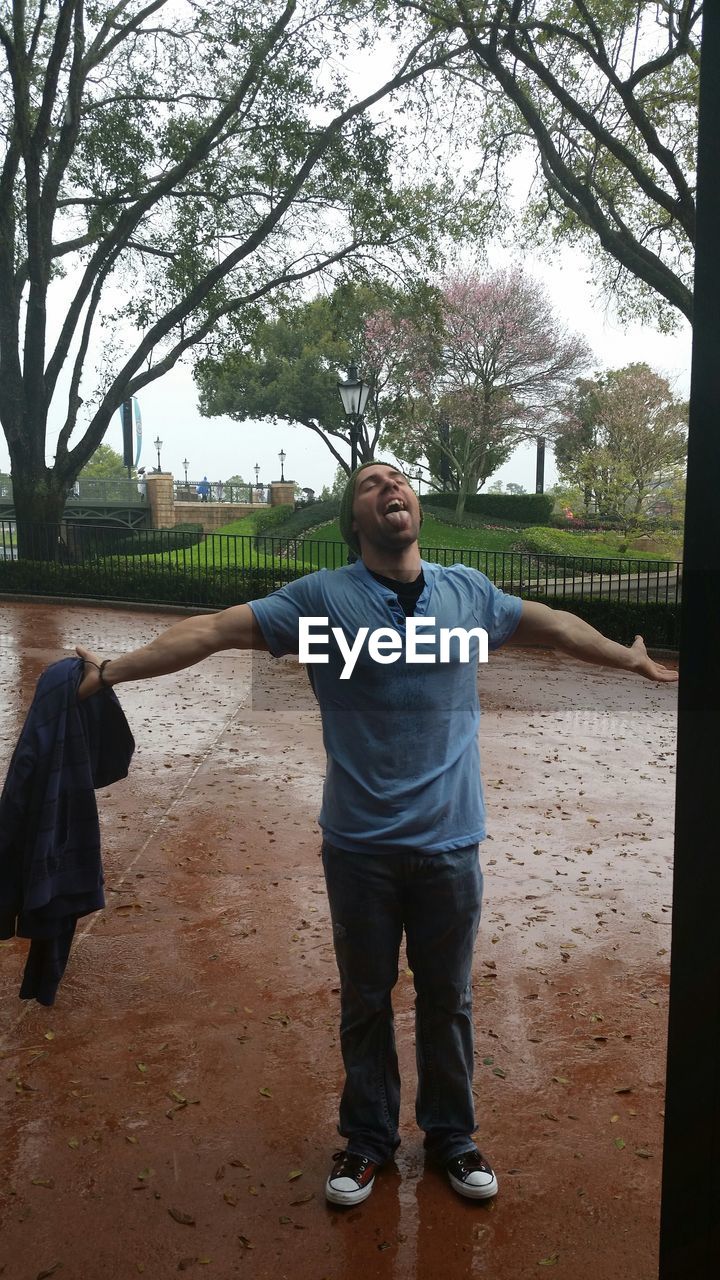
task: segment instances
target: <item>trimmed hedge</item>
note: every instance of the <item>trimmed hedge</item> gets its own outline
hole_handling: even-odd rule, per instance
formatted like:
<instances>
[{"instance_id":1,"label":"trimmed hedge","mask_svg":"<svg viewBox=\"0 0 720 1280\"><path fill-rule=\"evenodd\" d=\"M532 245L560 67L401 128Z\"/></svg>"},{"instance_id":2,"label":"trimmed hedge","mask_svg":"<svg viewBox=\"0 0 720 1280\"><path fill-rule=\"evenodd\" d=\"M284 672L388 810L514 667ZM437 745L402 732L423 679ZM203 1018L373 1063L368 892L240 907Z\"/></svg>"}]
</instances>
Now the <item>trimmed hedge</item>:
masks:
<instances>
[{"instance_id":1,"label":"trimmed hedge","mask_svg":"<svg viewBox=\"0 0 720 1280\"><path fill-rule=\"evenodd\" d=\"M481 493L467 496L465 509L469 514L500 518L514 523L537 524L546 524L551 515L554 504L553 498L546 494L523 494ZM425 496L425 503L454 510L457 503L457 493L432 493Z\"/></svg>"},{"instance_id":2,"label":"trimmed hedge","mask_svg":"<svg viewBox=\"0 0 720 1280\"><path fill-rule=\"evenodd\" d=\"M335 498L300 506L295 509L289 506L281 506L259 514L256 521L256 536L276 536L284 538L294 538L308 530L329 522L338 516L340 503Z\"/></svg>"},{"instance_id":3,"label":"trimmed hedge","mask_svg":"<svg viewBox=\"0 0 720 1280\"><path fill-rule=\"evenodd\" d=\"M430 498L422 497L421 502L423 513L450 527L458 529L507 529L511 531L519 531L525 527L519 522L496 516L492 518L469 514L465 512L459 521L455 518L454 510L450 511L447 507L439 506L435 503L431 494Z\"/></svg>"},{"instance_id":4,"label":"trimmed hedge","mask_svg":"<svg viewBox=\"0 0 720 1280\"><path fill-rule=\"evenodd\" d=\"M284 584L304 575L290 567L244 570L231 566L198 569L173 568L168 565L123 565L98 563L79 565L22 560L18 561L0 561L0 592L34 595L50 595L158 604L173 604L193 606L226 607L263 597Z\"/></svg>"},{"instance_id":5,"label":"trimmed hedge","mask_svg":"<svg viewBox=\"0 0 720 1280\"><path fill-rule=\"evenodd\" d=\"M680 603L634 602L578 597L556 597L532 595L530 599L576 615L616 642L627 645L632 643L636 635L642 635L647 647L678 649L680 638Z\"/></svg>"},{"instance_id":6,"label":"trimmed hedge","mask_svg":"<svg viewBox=\"0 0 720 1280\"><path fill-rule=\"evenodd\" d=\"M73 544L79 547L85 555L91 554L101 556L116 554L131 556L160 554L189 548L200 543L205 536L202 524L184 523L169 529L145 530L129 530L123 528L84 524L78 521L71 526Z\"/></svg>"}]
</instances>

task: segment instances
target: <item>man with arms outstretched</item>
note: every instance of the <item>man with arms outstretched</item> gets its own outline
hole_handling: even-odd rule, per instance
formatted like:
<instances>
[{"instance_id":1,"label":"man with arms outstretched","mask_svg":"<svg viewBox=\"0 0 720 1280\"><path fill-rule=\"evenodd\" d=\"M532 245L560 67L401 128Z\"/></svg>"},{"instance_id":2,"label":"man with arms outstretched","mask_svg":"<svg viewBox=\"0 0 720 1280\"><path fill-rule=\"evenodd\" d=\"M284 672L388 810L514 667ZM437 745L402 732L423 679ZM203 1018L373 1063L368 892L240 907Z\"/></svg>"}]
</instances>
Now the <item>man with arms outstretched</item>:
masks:
<instances>
[{"instance_id":1,"label":"man with arms outstretched","mask_svg":"<svg viewBox=\"0 0 720 1280\"><path fill-rule=\"evenodd\" d=\"M651 660L640 637L629 648L613 642L574 615L503 593L481 573L458 564L445 568L421 560L418 539L422 516L419 501L403 473L390 463L366 463L351 476L341 502L340 529L359 559L339 570L310 573L262 600L183 620L139 650L105 661L81 647L77 651L88 663L80 692L83 698L106 686L181 670L222 649L267 649L275 656L299 652L301 627L325 628L326 651L315 651L307 669L321 710L327 766L320 822L323 832L323 859L341 987L341 1043L346 1075L338 1127L348 1146L336 1155L326 1186L326 1198L333 1204L356 1205L371 1193L376 1171L397 1148L400 1090L391 1001L403 931L416 992L417 1116L429 1155L445 1168L452 1188L465 1197L482 1200L497 1194L497 1176L474 1142L471 967L483 896L478 844L486 836L478 743L477 664L481 631L492 651L503 643L543 645L587 661L662 681L676 680L676 674ZM441 656L436 634L444 628L474 633L463 655L459 641ZM409 632L424 627L422 643L408 647ZM351 671L346 657L351 645L356 655Z\"/></svg>"}]
</instances>

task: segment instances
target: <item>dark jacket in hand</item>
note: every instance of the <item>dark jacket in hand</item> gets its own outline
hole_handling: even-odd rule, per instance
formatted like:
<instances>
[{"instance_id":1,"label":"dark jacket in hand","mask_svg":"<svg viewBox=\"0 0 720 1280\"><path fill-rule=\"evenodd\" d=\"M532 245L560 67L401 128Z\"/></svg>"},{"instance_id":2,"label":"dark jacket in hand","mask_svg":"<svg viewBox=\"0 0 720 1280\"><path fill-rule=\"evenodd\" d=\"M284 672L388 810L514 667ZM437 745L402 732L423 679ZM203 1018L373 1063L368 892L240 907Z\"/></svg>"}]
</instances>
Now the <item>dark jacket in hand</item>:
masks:
<instances>
[{"instance_id":1,"label":"dark jacket in hand","mask_svg":"<svg viewBox=\"0 0 720 1280\"><path fill-rule=\"evenodd\" d=\"M33 701L11 760L0 802L0 937L20 936L33 939L19 997L52 1005L67 962L77 919L104 906L100 835L95 790L126 776L135 744L119 702L112 689L104 689L80 703L76 695L85 668L80 658L68 658L51 665L38 680Z\"/></svg>"}]
</instances>

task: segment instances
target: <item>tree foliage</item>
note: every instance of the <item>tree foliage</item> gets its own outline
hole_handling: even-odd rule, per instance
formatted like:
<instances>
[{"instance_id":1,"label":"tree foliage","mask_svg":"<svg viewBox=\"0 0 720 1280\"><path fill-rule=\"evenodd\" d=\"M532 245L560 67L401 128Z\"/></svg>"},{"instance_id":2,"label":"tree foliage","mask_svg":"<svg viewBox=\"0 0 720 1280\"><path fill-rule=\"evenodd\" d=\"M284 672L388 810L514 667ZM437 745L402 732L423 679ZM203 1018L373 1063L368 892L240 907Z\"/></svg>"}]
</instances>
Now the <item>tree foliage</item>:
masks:
<instances>
[{"instance_id":1,"label":"tree foliage","mask_svg":"<svg viewBox=\"0 0 720 1280\"><path fill-rule=\"evenodd\" d=\"M677 475L687 455L687 403L675 397L667 379L643 363L634 363L622 369L608 372L592 380L579 380L565 406L565 421L555 441L555 455L560 475L565 482L583 490L586 510L592 501L599 513L639 516L652 496L677 487Z\"/></svg>"},{"instance_id":2,"label":"tree foliage","mask_svg":"<svg viewBox=\"0 0 720 1280\"><path fill-rule=\"evenodd\" d=\"M358 455L361 462L373 460L386 418L396 407L398 388L393 369L392 353L367 340L368 321L380 311L394 317L398 325L409 317L432 314L435 292L421 282L404 290L380 279L341 282L329 296L320 296L304 304L282 308L274 318L259 321L244 345L231 347L222 354L199 361L196 372L203 415L227 414L241 422L250 419L282 420L307 427L322 438L346 478L350 471L350 438L337 385L351 361L355 360L363 378L372 384L365 415L359 426Z\"/></svg>"},{"instance_id":3,"label":"tree foliage","mask_svg":"<svg viewBox=\"0 0 720 1280\"><path fill-rule=\"evenodd\" d=\"M412 463L425 455L434 478L439 474L435 456L445 457L458 492L457 516L462 515L467 495L476 492L521 441L547 432L554 419L559 401L588 360L590 354L583 339L565 332L538 284L517 269L448 279L440 292L440 324L429 323L426 314L400 323L388 313L379 313L370 321L369 336L378 349L395 353L396 373L401 389L394 417L385 432L398 457Z\"/></svg>"},{"instance_id":4,"label":"tree foliage","mask_svg":"<svg viewBox=\"0 0 720 1280\"><path fill-rule=\"evenodd\" d=\"M127 478L127 469L123 461L122 455L110 446L104 444L100 444L82 470L79 475L85 479L96 479Z\"/></svg>"},{"instance_id":5,"label":"tree foliage","mask_svg":"<svg viewBox=\"0 0 720 1280\"><path fill-rule=\"evenodd\" d=\"M450 156L419 173L416 122L396 123L392 136L380 105L460 54L445 32L420 31L410 22L397 34L395 67L383 82L369 63L384 0L202 0L55 0L3 0L0 4L0 125L5 147L0 161L0 416L11 458L21 547L29 520L59 518L65 490L95 451L119 405L228 326L241 336L268 299L363 251L380 257L431 254L442 224L463 194L453 180ZM349 53L365 61L362 93L354 93ZM50 413L58 431L54 466L45 463Z\"/></svg>"},{"instance_id":6,"label":"tree foliage","mask_svg":"<svg viewBox=\"0 0 720 1280\"><path fill-rule=\"evenodd\" d=\"M476 135L486 172L493 152L501 176L510 160L530 145L537 159L534 192L523 222L542 237L579 243L594 252L601 278L625 314L641 315L671 325L678 313L692 319L692 266L695 235L695 176L701 0L480 0L399 0L400 6L425 19L429 29L452 31L471 46L468 58L447 69L466 95L470 79L476 89L466 109L477 123Z\"/></svg>"}]
</instances>

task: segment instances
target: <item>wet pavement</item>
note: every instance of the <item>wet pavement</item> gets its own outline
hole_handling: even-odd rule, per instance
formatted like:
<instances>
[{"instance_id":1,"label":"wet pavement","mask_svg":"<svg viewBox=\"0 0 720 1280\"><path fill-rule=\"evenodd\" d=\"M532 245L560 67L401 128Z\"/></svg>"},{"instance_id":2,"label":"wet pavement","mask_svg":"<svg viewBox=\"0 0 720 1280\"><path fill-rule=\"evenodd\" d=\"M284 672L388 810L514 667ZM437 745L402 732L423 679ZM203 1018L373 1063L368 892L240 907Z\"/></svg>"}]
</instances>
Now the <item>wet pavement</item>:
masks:
<instances>
[{"instance_id":1,"label":"wet pavement","mask_svg":"<svg viewBox=\"0 0 720 1280\"><path fill-rule=\"evenodd\" d=\"M463 1201L425 1160L414 1120L413 985L404 960L396 993L397 1032L403 1082L402 1145L366 1203L352 1211L329 1210L322 1193L331 1153L341 1072L337 1034L338 994L315 822L324 768L319 721L304 672L294 661L241 653L217 655L190 671L117 690L138 745L129 779L99 792L107 908L81 923L54 1009L17 1000L27 941L0 942L0 1043L3 1116L0 1185L0 1276L5 1280L98 1280L102 1277L247 1276L257 1280L452 1280L551 1276L558 1280L655 1280L657 1249L670 926L675 690L538 652L507 649L481 669L483 766L491 836L484 846L485 902L475 964L478 1139L499 1173L500 1195L487 1205ZM40 671L83 641L107 657L145 642L176 619L165 614L4 601L0 603L2 776Z\"/></svg>"}]
</instances>

